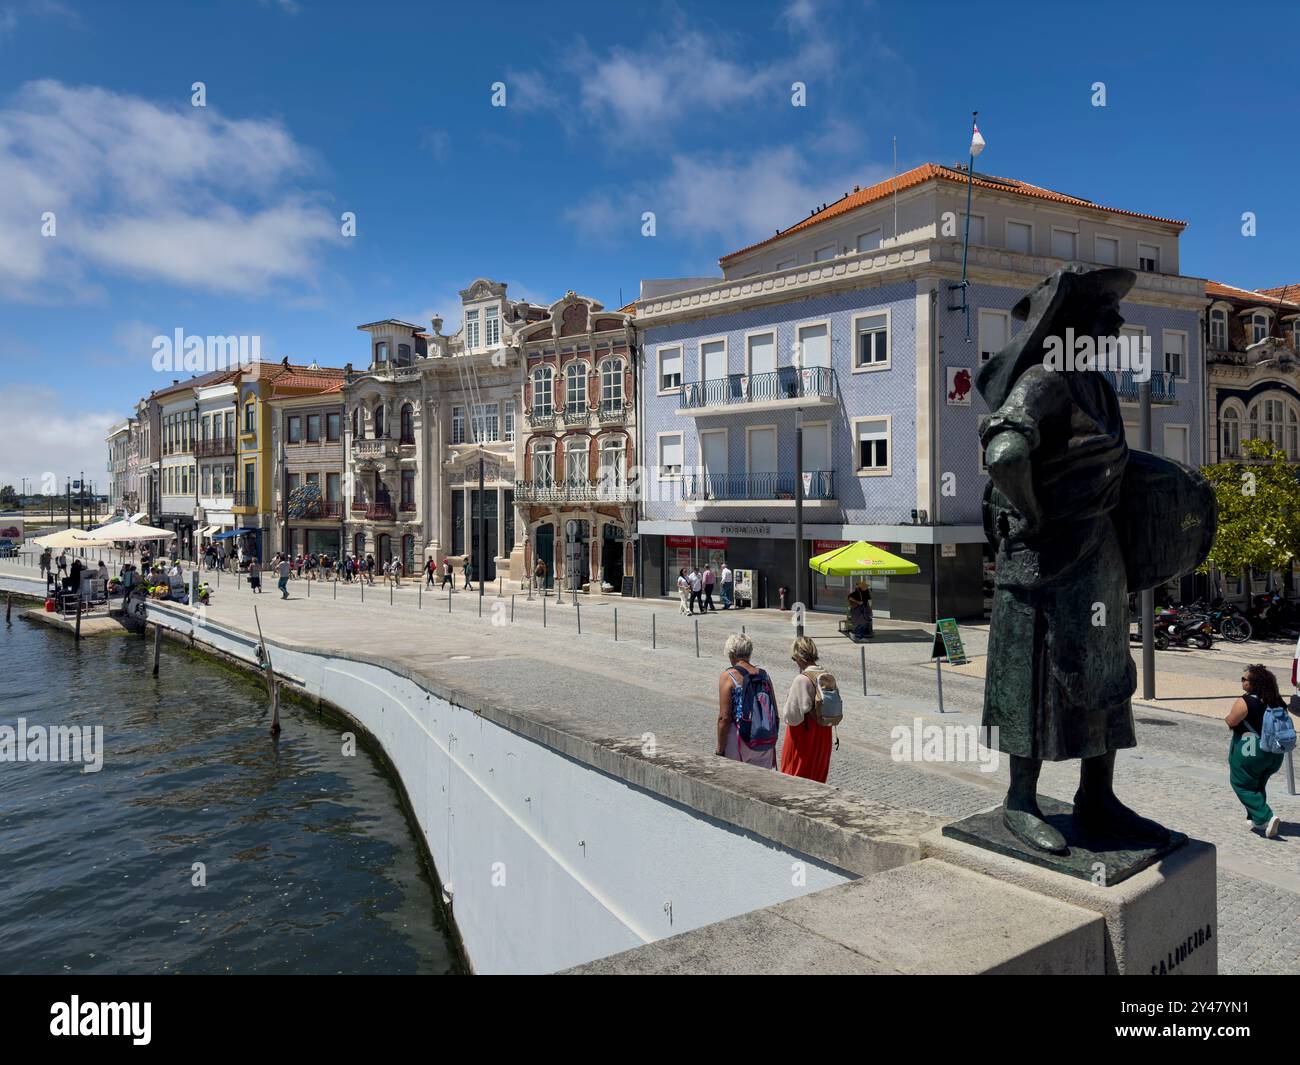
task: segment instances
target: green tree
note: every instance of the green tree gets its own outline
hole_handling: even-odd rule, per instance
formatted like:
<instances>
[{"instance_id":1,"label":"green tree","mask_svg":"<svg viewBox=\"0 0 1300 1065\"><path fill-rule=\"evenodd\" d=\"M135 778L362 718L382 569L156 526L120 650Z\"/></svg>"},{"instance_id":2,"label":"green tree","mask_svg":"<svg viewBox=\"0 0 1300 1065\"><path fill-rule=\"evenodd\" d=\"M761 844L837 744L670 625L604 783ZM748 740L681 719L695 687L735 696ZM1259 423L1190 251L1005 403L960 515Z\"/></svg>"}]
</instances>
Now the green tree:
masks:
<instances>
[{"instance_id":1,"label":"green tree","mask_svg":"<svg viewBox=\"0 0 1300 1065\"><path fill-rule=\"evenodd\" d=\"M0 506L17 506L19 503L18 495L13 485L0 486Z\"/></svg>"},{"instance_id":2,"label":"green tree","mask_svg":"<svg viewBox=\"0 0 1300 1065\"><path fill-rule=\"evenodd\" d=\"M1245 461L1225 462L1203 468L1202 472L1213 487L1218 503L1218 524L1215 542L1207 560L1225 574L1240 574L1247 567L1260 572L1283 570L1300 554L1300 484L1295 467L1288 463L1285 453L1273 442L1262 440L1246 440L1241 443Z\"/></svg>"}]
</instances>

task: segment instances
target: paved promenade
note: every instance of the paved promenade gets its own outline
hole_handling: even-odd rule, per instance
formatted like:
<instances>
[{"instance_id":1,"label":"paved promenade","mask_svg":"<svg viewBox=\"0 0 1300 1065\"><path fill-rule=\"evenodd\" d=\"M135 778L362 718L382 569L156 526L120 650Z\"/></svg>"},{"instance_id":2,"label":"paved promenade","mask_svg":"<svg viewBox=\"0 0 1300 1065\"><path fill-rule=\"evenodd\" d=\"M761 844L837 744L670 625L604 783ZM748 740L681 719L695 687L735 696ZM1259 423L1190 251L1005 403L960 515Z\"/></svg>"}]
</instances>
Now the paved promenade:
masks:
<instances>
[{"instance_id":1,"label":"paved promenade","mask_svg":"<svg viewBox=\"0 0 1300 1065\"><path fill-rule=\"evenodd\" d=\"M516 594L497 598L495 586L481 602L476 592L443 593L422 590L410 579L395 591L378 582L362 591L357 585L290 582L291 600L282 602L272 580L258 597L231 574L222 574L208 616L255 632L254 604L267 638L386 656L527 715L530 708L562 707L619 739L654 734L662 743L712 750L717 680L725 635L744 626L755 642L755 662L769 669L783 699L794 672L787 653L793 632L789 615L762 610L712 614L698 619L700 657L696 657L697 619L679 616L675 602L586 600L579 609L550 595L545 603ZM1242 809L1227 784L1227 731L1222 723L1244 662L1261 660L1289 680L1290 646L1254 642L1239 648L1218 644L1212 652L1168 651L1156 655L1158 704L1135 704L1140 746L1118 756L1117 792L1139 811L1219 847L1220 971L1227 973L1300 973L1300 797L1288 796L1284 772L1274 778L1269 799L1283 819L1282 837L1272 842L1248 831ZM849 696L829 783L880 801L952 819L998 803L1007 784L1005 759L995 772L982 772L978 763L904 763L891 758L891 729L920 717L927 723L977 723L982 696L986 628L963 628L972 665L943 672L945 715L938 715L929 627L882 621L866 650L868 693L863 697L860 649L835 633L836 617L811 614L807 626ZM1068 801L1075 791L1077 764L1045 765L1040 789ZM33 569L0 565L0 572L33 576Z\"/></svg>"}]
</instances>

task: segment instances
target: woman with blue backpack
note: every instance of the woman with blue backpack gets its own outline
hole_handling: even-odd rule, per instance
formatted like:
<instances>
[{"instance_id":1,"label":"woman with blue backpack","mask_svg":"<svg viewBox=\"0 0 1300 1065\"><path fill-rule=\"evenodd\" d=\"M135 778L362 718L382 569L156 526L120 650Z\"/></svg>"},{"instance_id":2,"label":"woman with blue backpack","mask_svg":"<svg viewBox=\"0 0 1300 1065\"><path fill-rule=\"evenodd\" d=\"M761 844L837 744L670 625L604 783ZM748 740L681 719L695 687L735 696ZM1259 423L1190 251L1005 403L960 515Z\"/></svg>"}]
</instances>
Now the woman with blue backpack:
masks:
<instances>
[{"instance_id":1,"label":"woman with blue backpack","mask_svg":"<svg viewBox=\"0 0 1300 1065\"><path fill-rule=\"evenodd\" d=\"M776 769L776 749L779 730L779 716L774 687L768 673L749 662L753 652L752 640L746 635L733 633L726 641L725 652L732 665L721 673L719 683L719 706L716 731L716 755L771 769Z\"/></svg>"},{"instance_id":2,"label":"woman with blue backpack","mask_svg":"<svg viewBox=\"0 0 1300 1065\"><path fill-rule=\"evenodd\" d=\"M1251 830L1262 829L1266 838L1277 838L1280 821L1266 801L1265 790L1268 779L1282 766L1285 752L1292 750L1296 743L1296 731L1280 694L1276 678L1263 664L1248 665L1241 678L1243 696L1235 700L1225 720L1233 735L1229 751L1230 783L1236 795L1246 809Z\"/></svg>"}]
</instances>

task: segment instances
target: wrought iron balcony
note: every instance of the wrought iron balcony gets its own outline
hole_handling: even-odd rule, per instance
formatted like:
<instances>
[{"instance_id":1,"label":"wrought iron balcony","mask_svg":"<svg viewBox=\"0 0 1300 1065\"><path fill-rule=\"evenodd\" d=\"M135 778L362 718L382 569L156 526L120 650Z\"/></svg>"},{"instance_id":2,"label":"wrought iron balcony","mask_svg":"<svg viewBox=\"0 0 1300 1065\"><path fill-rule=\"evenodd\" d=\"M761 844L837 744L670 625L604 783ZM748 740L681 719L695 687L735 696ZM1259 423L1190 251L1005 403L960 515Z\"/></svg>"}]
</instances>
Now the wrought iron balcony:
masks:
<instances>
[{"instance_id":1,"label":"wrought iron balcony","mask_svg":"<svg viewBox=\"0 0 1300 1065\"><path fill-rule=\"evenodd\" d=\"M591 411L586 403L565 405L559 412L559 417L566 425L585 424L590 420Z\"/></svg>"},{"instance_id":2,"label":"wrought iron balcony","mask_svg":"<svg viewBox=\"0 0 1300 1065\"><path fill-rule=\"evenodd\" d=\"M336 520L342 518L343 506L342 501L315 500L309 505L304 513L297 515L290 515L290 520ZM285 506L282 501L277 507L277 518L283 520L285 516Z\"/></svg>"},{"instance_id":3,"label":"wrought iron balcony","mask_svg":"<svg viewBox=\"0 0 1300 1065\"><path fill-rule=\"evenodd\" d=\"M554 410L543 413L535 409L531 409L526 412L526 418L531 427L539 429L548 429L554 427L556 420L556 415Z\"/></svg>"},{"instance_id":4,"label":"wrought iron balcony","mask_svg":"<svg viewBox=\"0 0 1300 1065\"><path fill-rule=\"evenodd\" d=\"M417 507L416 503L413 501L404 501L400 503L400 510L405 513L408 512L412 513L416 511Z\"/></svg>"},{"instance_id":5,"label":"wrought iron balcony","mask_svg":"<svg viewBox=\"0 0 1300 1065\"><path fill-rule=\"evenodd\" d=\"M834 370L828 367L781 367L774 371L757 374L734 374L717 379L686 383L680 386L679 409L688 412L711 408L742 406L760 404L775 406L798 406L800 401L831 402L837 395L837 384Z\"/></svg>"},{"instance_id":6,"label":"wrought iron balcony","mask_svg":"<svg viewBox=\"0 0 1300 1065\"><path fill-rule=\"evenodd\" d=\"M553 503L572 502L626 502L634 499L634 487L625 480L605 480L515 481L514 499L521 502Z\"/></svg>"},{"instance_id":7,"label":"wrought iron balcony","mask_svg":"<svg viewBox=\"0 0 1300 1065\"><path fill-rule=\"evenodd\" d=\"M614 402L602 401L598 413L599 421L603 424L621 422L625 420L629 409L622 401Z\"/></svg>"},{"instance_id":8,"label":"wrought iron balcony","mask_svg":"<svg viewBox=\"0 0 1300 1065\"><path fill-rule=\"evenodd\" d=\"M717 474L687 474L682 480L682 500L690 502L702 503L716 501L794 501L797 477L794 472L779 473ZM834 471L826 470L804 471L803 500L817 502L835 500Z\"/></svg>"},{"instance_id":9,"label":"wrought iron balcony","mask_svg":"<svg viewBox=\"0 0 1300 1065\"><path fill-rule=\"evenodd\" d=\"M236 442L234 437L223 437L206 440L200 440L195 446L195 455L199 458L210 458L232 456L236 453Z\"/></svg>"},{"instance_id":10,"label":"wrought iron balcony","mask_svg":"<svg viewBox=\"0 0 1300 1065\"><path fill-rule=\"evenodd\" d=\"M1150 375L1151 402L1154 404L1167 405L1176 403L1176 378L1171 372L1153 371ZM1140 383L1136 378L1135 372L1130 370L1106 371L1119 398L1123 402L1135 403L1139 401L1140 391Z\"/></svg>"}]
</instances>

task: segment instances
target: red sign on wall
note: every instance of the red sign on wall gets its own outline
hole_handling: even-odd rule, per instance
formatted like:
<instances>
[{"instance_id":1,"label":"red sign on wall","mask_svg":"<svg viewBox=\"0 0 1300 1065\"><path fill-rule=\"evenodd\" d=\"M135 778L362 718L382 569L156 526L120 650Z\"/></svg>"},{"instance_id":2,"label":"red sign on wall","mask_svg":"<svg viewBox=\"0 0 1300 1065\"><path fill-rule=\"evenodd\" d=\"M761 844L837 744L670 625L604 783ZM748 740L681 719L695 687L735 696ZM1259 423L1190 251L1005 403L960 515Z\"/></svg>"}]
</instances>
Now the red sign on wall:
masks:
<instances>
[{"instance_id":1,"label":"red sign on wall","mask_svg":"<svg viewBox=\"0 0 1300 1065\"><path fill-rule=\"evenodd\" d=\"M706 549L726 549L728 545L728 538L719 536L702 536L698 537L699 547Z\"/></svg>"},{"instance_id":2,"label":"red sign on wall","mask_svg":"<svg viewBox=\"0 0 1300 1065\"><path fill-rule=\"evenodd\" d=\"M693 549L695 546L695 537L691 536L673 535L666 535L666 545L671 548L686 548Z\"/></svg>"},{"instance_id":3,"label":"red sign on wall","mask_svg":"<svg viewBox=\"0 0 1300 1065\"><path fill-rule=\"evenodd\" d=\"M846 546L851 542L842 540L813 540L813 552L814 556L819 555Z\"/></svg>"}]
</instances>

